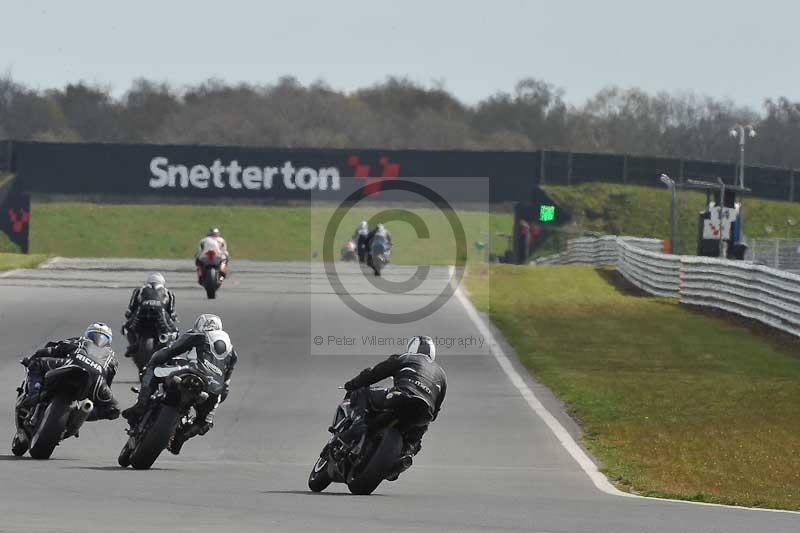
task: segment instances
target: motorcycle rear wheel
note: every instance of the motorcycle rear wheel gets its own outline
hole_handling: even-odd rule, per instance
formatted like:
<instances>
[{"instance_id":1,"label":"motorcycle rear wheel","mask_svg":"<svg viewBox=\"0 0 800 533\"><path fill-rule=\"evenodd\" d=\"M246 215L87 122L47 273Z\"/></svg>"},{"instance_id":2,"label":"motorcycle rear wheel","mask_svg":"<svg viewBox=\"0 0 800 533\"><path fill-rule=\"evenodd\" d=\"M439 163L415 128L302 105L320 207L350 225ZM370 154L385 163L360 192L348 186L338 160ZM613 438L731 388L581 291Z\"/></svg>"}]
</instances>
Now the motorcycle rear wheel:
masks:
<instances>
[{"instance_id":1,"label":"motorcycle rear wheel","mask_svg":"<svg viewBox=\"0 0 800 533\"><path fill-rule=\"evenodd\" d=\"M354 476L348 476L347 486L352 494L361 495L369 495L375 490L391 471L402 450L403 439L400 433L391 427L379 433L380 440L375 451L365 467Z\"/></svg>"},{"instance_id":2,"label":"motorcycle rear wheel","mask_svg":"<svg viewBox=\"0 0 800 533\"><path fill-rule=\"evenodd\" d=\"M218 288L218 276L216 268L208 268L205 272L204 286L207 294L207 299L216 299L216 292Z\"/></svg>"},{"instance_id":3,"label":"motorcycle rear wheel","mask_svg":"<svg viewBox=\"0 0 800 533\"><path fill-rule=\"evenodd\" d=\"M132 451L130 455L130 465L135 469L149 469L153 464L160 454L166 447L178 423L180 416L176 407L172 406L162 405L156 419L153 424L149 427L139 443Z\"/></svg>"},{"instance_id":4,"label":"motorcycle rear wheel","mask_svg":"<svg viewBox=\"0 0 800 533\"><path fill-rule=\"evenodd\" d=\"M30 453L31 457L38 459L49 459L60 440L68 423L70 412L70 401L62 396L56 396L51 401L46 409L42 420L36 432L31 440Z\"/></svg>"}]
</instances>

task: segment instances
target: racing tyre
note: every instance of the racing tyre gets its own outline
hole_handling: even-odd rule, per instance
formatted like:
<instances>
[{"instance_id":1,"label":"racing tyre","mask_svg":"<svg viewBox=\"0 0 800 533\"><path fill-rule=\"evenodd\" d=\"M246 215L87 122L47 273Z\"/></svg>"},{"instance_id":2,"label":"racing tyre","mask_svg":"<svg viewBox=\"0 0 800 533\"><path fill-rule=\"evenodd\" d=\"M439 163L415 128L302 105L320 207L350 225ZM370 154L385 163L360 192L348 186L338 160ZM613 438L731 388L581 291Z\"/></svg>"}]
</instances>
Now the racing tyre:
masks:
<instances>
[{"instance_id":1,"label":"racing tyre","mask_svg":"<svg viewBox=\"0 0 800 533\"><path fill-rule=\"evenodd\" d=\"M44 413L43 419L38 428L31 441L30 452L31 457L38 459L49 459L60 440L63 434L69 419L70 411L70 401L61 396L57 396L51 400Z\"/></svg>"},{"instance_id":2,"label":"racing tyre","mask_svg":"<svg viewBox=\"0 0 800 533\"><path fill-rule=\"evenodd\" d=\"M376 438L380 440L372 456L364 467L356 472L352 472L348 477L347 484L351 494L362 495L368 495L372 493L391 471L402 450L403 440L401 434L392 428L381 431Z\"/></svg>"},{"instance_id":3,"label":"racing tyre","mask_svg":"<svg viewBox=\"0 0 800 533\"><path fill-rule=\"evenodd\" d=\"M309 489L314 492L321 492L327 488L331 484L332 480L328 471L328 458L320 457L315 464L309 476L308 483Z\"/></svg>"},{"instance_id":4,"label":"racing tyre","mask_svg":"<svg viewBox=\"0 0 800 533\"><path fill-rule=\"evenodd\" d=\"M12 440L12 451L13 455L19 457L25 454L28 449L28 444L27 440L20 439L19 433L16 433Z\"/></svg>"},{"instance_id":5,"label":"racing tyre","mask_svg":"<svg viewBox=\"0 0 800 533\"><path fill-rule=\"evenodd\" d=\"M165 449L176 427L180 417L177 409L173 406L162 405L156 419L148 429L138 445L131 453L129 458L131 466L135 469L149 469L163 450Z\"/></svg>"},{"instance_id":6,"label":"racing tyre","mask_svg":"<svg viewBox=\"0 0 800 533\"><path fill-rule=\"evenodd\" d=\"M208 299L216 299L217 283L217 272L215 268L210 268L206 270L204 285Z\"/></svg>"}]
</instances>

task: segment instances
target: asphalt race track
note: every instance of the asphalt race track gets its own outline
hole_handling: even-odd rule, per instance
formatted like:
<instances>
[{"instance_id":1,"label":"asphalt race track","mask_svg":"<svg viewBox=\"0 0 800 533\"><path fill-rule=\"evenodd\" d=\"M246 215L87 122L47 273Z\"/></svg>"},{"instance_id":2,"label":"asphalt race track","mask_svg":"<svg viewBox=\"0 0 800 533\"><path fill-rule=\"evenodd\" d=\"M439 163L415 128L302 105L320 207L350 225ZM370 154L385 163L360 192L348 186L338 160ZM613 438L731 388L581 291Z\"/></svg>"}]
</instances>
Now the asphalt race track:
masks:
<instances>
[{"instance_id":1,"label":"asphalt race track","mask_svg":"<svg viewBox=\"0 0 800 533\"><path fill-rule=\"evenodd\" d=\"M302 263L232 263L233 274L214 302L194 282L191 261L60 260L43 269L0 274L0 390L5 391L0 422L0 531L104 532L109 531L369 531L704 532L800 532L800 515L618 497L599 491L512 385L485 345L460 346L458 340L480 336L458 299L450 298L438 312L412 325L377 324L350 311L333 291L320 267ZM123 420L85 424L79 439L65 440L48 462L14 458L10 452L14 390L24 374L19 358L47 340L79 334L90 320L109 321L117 334L130 293L151 270L162 270L176 292L183 330L201 311L220 314L241 356L229 400L219 408L215 428L206 436L189 441L178 458L165 451L150 472L118 468L116 458L125 438ZM307 492L307 475L328 435L326 429L342 392L336 388L362 368L399 349L395 346L372 346L361 335L373 335L386 341L422 332L454 340L440 345L440 359L449 376L449 390L441 416L425 439L415 466L395 483L384 482L372 497L352 497L343 485L333 485L322 495ZM408 310L431 298L446 281L447 269L434 269L430 280L408 294L384 295L366 281L355 265L341 265L343 284L365 304L388 310ZM124 358L114 389L124 407L133 402L134 365ZM561 423L576 431L547 392L530 380L529 385ZM411 268L390 266L387 275L402 278ZM119 354L125 348L120 334L113 341Z\"/></svg>"}]
</instances>

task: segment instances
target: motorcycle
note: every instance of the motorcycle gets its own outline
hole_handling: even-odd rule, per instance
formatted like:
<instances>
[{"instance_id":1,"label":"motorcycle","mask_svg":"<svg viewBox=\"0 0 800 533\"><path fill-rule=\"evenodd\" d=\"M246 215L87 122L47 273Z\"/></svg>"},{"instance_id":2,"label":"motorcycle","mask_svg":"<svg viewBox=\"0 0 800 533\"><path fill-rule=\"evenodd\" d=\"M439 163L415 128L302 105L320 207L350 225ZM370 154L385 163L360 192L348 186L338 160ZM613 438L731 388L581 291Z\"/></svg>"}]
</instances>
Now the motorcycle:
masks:
<instances>
[{"instance_id":1,"label":"motorcycle","mask_svg":"<svg viewBox=\"0 0 800 533\"><path fill-rule=\"evenodd\" d=\"M131 358L137 367L140 383L147 365L154 352L166 346L178 337L177 331L171 331L167 321L162 303L157 300L144 300L135 318L130 324L125 326L123 333L127 334L127 329L135 329L138 339L137 349Z\"/></svg>"},{"instance_id":2,"label":"motorcycle","mask_svg":"<svg viewBox=\"0 0 800 533\"><path fill-rule=\"evenodd\" d=\"M94 408L93 402L89 399L98 380L102 379L103 371L101 364L90 356L82 354L75 354L69 358L65 364L46 373L38 401L33 407L19 406L16 417L18 433L14 437L12 443L12 453L16 456L22 456L27 450L34 459L49 459L58 444L65 439L79 434L79 430ZM27 439L27 443L19 439L19 431L23 432ZM18 390L20 397L24 394L25 382Z\"/></svg>"},{"instance_id":3,"label":"motorcycle","mask_svg":"<svg viewBox=\"0 0 800 533\"><path fill-rule=\"evenodd\" d=\"M201 285L205 288L208 299L215 299L217 290L219 289L226 274L228 258L212 249L201 254L198 258L199 266L198 266Z\"/></svg>"},{"instance_id":4,"label":"motorcycle","mask_svg":"<svg viewBox=\"0 0 800 533\"><path fill-rule=\"evenodd\" d=\"M369 495L385 480L394 480L413 464L412 456L404 453L404 440L398 418L391 412L376 411L369 403L368 388L346 394L336 410L332 424L328 430L333 434L323 449L309 476L308 485L312 492L321 492L334 482L347 484L351 493L359 495ZM341 435L356 424L363 424L365 419L371 422L356 439L340 439ZM368 405L364 409L364 401Z\"/></svg>"},{"instance_id":5,"label":"motorcycle","mask_svg":"<svg viewBox=\"0 0 800 533\"><path fill-rule=\"evenodd\" d=\"M357 260L357 246L352 240L348 240L342 248L341 251L341 261L353 261Z\"/></svg>"},{"instance_id":6,"label":"motorcycle","mask_svg":"<svg viewBox=\"0 0 800 533\"><path fill-rule=\"evenodd\" d=\"M387 240L382 238L374 238L370 248L367 260L368 265L373 269L375 276L381 276L381 272L389 262L391 251L391 246Z\"/></svg>"},{"instance_id":7,"label":"motorcycle","mask_svg":"<svg viewBox=\"0 0 800 533\"><path fill-rule=\"evenodd\" d=\"M194 419L190 412L192 408L207 401L211 394L218 394L222 386L217 380L201 370L196 363L183 360L178 364L168 364L154 369L154 376L160 380L157 390L150 398L147 409L136 426L127 430L129 438L123 447L118 458L119 465L123 467L131 466L135 469L149 469L179 429L191 425Z\"/></svg>"}]
</instances>

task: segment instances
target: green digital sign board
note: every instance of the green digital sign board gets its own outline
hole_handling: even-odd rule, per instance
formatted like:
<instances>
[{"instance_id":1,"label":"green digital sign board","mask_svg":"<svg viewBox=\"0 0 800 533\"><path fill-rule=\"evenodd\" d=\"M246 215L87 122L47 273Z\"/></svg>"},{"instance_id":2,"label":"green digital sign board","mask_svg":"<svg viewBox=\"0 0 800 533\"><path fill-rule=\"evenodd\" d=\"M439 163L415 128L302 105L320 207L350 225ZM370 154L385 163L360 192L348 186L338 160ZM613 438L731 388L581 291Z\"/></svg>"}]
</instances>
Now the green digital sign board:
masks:
<instances>
[{"instance_id":1,"label":"green digital sign board","mask_svg":"<svg viewBox=\"0 0 800 533\"><path fill-rule=\"evenodd\" d=\"M555 206L551 205L541 204L539 211L539 222L552 222L555 218Z\"/></svg>"}]
</instances>

